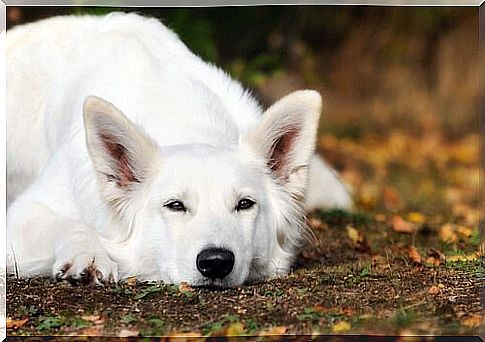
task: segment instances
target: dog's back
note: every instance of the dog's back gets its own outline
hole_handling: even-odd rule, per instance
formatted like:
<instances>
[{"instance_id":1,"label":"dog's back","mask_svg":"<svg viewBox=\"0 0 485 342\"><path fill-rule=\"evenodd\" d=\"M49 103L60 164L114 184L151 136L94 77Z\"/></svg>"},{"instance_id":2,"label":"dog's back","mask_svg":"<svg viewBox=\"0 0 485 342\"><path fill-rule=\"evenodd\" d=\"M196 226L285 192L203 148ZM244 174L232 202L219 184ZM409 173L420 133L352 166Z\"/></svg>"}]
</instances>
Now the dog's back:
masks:
<instances>
[{"instance_id":1,"label":"dog's back","mask_svg":"<svg viewBox=\"0 0 485 342\"><path fill-rule=\"evenodd\" d=\"M71 16L57 17L14 28L7 33L7 162L8 203L16 198L39 174L52 154L65 140L72 141L74 135L81 140L79 154L86 154L81 113L82 102L88 95L97 94L116 104L129 118L138 123L161 145L169 145L189 143L235 144L241 134L259 121L262 111L255 99L223 71L203 61L186 47L175 34L157 20L143 17L135 14L113 13L106 16ZM316 160L311 169L311 180L319 181L318 187L311 185L308 201L311 207L326 206L349 207L351 200L345 188L339 183L329 167ZM316 190L323 187L327 193Z\"/></svg>"},{"instance_id":2,"label":"dog's back","mask_svg":"<svg viewBox=\"0 0 485 342\"><path fill-rule=\"evenodd\" d=\"M236 82L219 69L206 63L189 51L173 32L169 30L158 21L133 14L114 13L105 17L85 16L73 16L57 17L13 29L7 33L7 73L9 84L7 96L8 192L9 202L25 189L39 173L51 155L68 135L69 140L82 126L80 113L83 99L88 95L97 94L118 105L133 121L140 123L162 146L185 143L236 143L240 132L245 130L258 120L261 111L256 101Z\"/></svg>"}]
</instances>

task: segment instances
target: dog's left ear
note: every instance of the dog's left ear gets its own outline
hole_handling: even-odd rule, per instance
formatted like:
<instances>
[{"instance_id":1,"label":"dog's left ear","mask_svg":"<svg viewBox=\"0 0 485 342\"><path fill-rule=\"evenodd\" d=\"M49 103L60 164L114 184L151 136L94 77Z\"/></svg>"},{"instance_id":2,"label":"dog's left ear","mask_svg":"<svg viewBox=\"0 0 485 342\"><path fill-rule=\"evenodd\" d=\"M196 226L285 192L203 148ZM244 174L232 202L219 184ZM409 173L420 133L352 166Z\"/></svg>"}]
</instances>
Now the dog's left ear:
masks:
<instances>
[{"instance_id":1,"label":"dog's left ear","mask_svg":"<svg viewBox=\"0 0 485 342\"><path fill-rule=\"evenodd\" d=\"M292 188L292 192L302 192L306 187L309 163L314 151L317 130L322 104L321 96L318 92L311 90L303 90L294 92L284 97L271 106L264 114L260 123L243 138L250 145L266 158L268 166L279 181Z\"/></svg>"},{"instance_id":2,"label":"dog's left ear","mask_svg":"<svg viewBox=\"0 0 485 342\"><path fill-rule=\"evenodd\" d=\"M84 121L88 151L92 160L100 182L101 190L109 202L118 205L130 196L133 191L141 185L146 178L153 160L157 153L157 147L155 142L139 127L133 123L118 109L110 103L98 97L90 96L84 101Z\"/></svg>"}]
</instances>

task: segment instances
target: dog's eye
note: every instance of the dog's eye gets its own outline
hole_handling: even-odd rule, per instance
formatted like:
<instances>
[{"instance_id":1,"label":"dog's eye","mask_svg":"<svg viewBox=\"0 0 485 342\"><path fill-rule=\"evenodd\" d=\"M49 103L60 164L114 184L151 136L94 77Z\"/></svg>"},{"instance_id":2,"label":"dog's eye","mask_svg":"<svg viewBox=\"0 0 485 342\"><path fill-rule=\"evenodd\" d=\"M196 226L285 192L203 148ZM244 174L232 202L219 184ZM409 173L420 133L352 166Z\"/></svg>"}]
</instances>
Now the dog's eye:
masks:
<instances>
[{"instance_id":1,"label":"dog's eye","mask_svg":"<svg viewBox=\"0 0 485 342\"><path fill-rule=\"evenodd\" d=\"M247 198L245 198L238 201L236 208L237 211L249 209L255 205L255 201L252 200Z\"/></svg>"},{"instance_id":2,"label":"dog's eye","mask_svg":"<svg viewBox=\"0 0 485 342\"><path fill-rule=\"evenodd\" d=\"M187 211L183 203L183 202L176 200L172 200L168 202L163 206L173 211L180 211L185 212Z\"/></svg>"}]
</instances>

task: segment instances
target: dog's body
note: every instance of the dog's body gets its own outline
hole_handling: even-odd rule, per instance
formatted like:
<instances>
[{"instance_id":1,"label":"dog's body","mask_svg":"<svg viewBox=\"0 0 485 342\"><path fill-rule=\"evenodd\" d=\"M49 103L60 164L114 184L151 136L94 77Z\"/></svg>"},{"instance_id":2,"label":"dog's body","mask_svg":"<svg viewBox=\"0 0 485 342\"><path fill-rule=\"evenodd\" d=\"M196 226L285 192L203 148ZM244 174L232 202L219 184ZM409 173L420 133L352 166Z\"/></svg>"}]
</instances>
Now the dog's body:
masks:
<instances>
[{"instance_id":1,"label":"dog's body","mask_svg":"<svg viewBox=\"0 0 485 342\"><path fill-rule=\"evenodd\" d=\"M331 169L312 153L320 110L320 96L314 91L295 92L280 100L264 114L255 100L238 84L217 68L204 62L189 51L176 35L157 21L132 14L115 13L104 17L57 17L17 28L7 33L7 220L7 270L25 276L52 274L57 277L75 279L86 277L98 283L133 276L146 280L161 280L174 283L185 281L195 285L233 286L255 278L273 276L287 272L303 230L305 193L309 207L325 206L350 207L350 197Z\"/></svg>"}]
</instances>

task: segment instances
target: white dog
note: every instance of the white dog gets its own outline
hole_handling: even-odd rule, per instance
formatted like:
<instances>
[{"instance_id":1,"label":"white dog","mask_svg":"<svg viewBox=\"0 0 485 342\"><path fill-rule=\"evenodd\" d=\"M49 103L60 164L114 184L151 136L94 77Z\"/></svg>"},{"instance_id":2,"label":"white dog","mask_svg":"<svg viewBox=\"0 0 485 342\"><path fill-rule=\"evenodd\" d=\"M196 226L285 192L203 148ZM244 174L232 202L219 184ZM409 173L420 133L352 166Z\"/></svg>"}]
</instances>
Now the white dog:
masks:
<instances>
[{"instance_id":1,"label":"white dog","mask_svg":"<svg viewBox=\"0 0 485 342\"><path fill-rule=\"evenodd\" d=\"M7 196L9 204L7 215L7 269L24 277L51 274L57 278L102 283L134 276L142 280L159 280L170 283L187 282L194 285L235 286L249 280L280 275L288 271L305 227L304 205L350 208L351 201L347 190L330 168L313 154L321 107L320 94L310 90L298 91L286 96L264 112L253 97L224 72L193 54L175 35L158 21L133 14L115 13L103 17L87 16L57 17L13 29L7 33Z\"/></svg>"}]
</instances>

